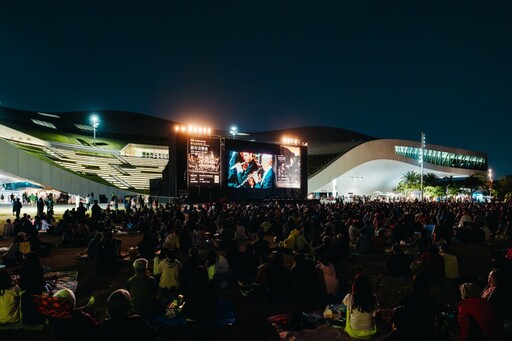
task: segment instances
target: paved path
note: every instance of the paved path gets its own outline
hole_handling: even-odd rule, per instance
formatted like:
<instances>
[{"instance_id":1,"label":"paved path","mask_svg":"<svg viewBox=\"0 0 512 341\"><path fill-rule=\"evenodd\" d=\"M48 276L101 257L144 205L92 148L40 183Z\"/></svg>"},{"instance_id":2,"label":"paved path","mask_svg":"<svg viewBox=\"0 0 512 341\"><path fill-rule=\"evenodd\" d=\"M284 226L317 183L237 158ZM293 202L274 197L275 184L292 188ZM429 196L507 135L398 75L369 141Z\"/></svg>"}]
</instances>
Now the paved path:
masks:
<instances>
[{"instance_id":1,"label":"paved path","mask_svg":"<svg viewBox=\"0 0 512 341\"><path fill-rule=\"evenodd\" d=\"M4 225L3 224L4 220L8 218L14 219L15 217L12 212L12 204L0 204L0 224ZM68 209L70 210L76 207L74 204L70 205L64 204L54 204L54 216L60 216ZM33 218L37 214L37 210L36 206L24 205L21 211L21 217L25 212ZM99 204L104 209L106 208L107 204Z\"/></svg>"}]
</instances>

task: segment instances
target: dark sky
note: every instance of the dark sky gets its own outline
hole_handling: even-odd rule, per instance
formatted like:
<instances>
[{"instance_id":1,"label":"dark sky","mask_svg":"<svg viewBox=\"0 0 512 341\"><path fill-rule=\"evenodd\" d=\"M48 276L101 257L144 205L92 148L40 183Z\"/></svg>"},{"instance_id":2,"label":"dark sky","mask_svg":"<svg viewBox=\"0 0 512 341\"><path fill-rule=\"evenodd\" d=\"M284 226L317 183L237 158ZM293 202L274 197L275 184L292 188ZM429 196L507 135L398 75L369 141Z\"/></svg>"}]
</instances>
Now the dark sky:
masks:
<instances>
[{"instance_id":1,"label":"dark sky","mask_svg":"<svg viewBox=\"0 0 512 341\"><path fill-rule=\"evenodd\" d=\"M0 99L2 106L39 111L59 111L112 109L133 111L185 122L207 123L216 128L228 130L235 123L241 131L257 131L309 125L335 126L378 137L419 140L421 131L426 131L428 143L488 152L490 165L498 176L512 174L512 159L509 155L512 103L512 2L432 1L268 1L213 1L208 4L195 1L39 1L5 0L0 2Z\"/></svg>"}]
</instances>

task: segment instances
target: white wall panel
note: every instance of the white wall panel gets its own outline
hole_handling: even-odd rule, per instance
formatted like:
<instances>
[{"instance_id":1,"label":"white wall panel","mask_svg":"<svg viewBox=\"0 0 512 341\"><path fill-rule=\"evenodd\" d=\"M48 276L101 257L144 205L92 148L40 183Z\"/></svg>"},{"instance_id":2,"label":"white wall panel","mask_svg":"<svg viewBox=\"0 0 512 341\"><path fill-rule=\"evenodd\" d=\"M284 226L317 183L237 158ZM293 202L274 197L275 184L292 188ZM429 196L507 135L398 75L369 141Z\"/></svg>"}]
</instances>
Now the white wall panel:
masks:
<instances>
[{"instance_id":1,"label":"white wall panel","mask_svg":"<svg viewBox=\"0 0 512 341\"><path fill-rule=\"evenodd\" d=\"M29 178L29 154L21 150L17 150L18 168L18 175L25 178Z\"/></svg>"},{"instance_id":2,"label":"white wall panel","mask_svg":"<svg viewBox=\"0 0 512 341\"><path fill-rule=\"evenodd\" d=\"M34 157L30 157L29 160L29 166L28 179L39 183L41 171L41 160L38 160L40 159Z\"/></svg>"},{"instance_id":3,"label":"white wall panel","mask_svg":"<svg viewBox=\"0 0 512 341\"><path fill-rule=\"evenodd\" d=\"M6 153L7 143L5 140L0 139L0 169L6 169L7 151Z\"/></svg>"},{"instance_id":4,"label":"white wall panel","mask_svg":"<svg viewBox=\"0 0 512 341\"><path fill-rule=\"evenodd\" d=\"M40 181L38 181L42 184L46 184L51 187L51 170L53 167L48 163L40 161L42 160L37 159L39 162L40 173L39 175Z\"/></svg>"},{"instance_id":5,"label":"white wall panel","mask_svg":"<svg viewBox=\"0 0 512 341\"><path fill-rule=\"evenodd\" d=\"M50 183L52 187L59 188L63 188L62 186L61 169L54 167L52 167L50 171L51 177Z\"/></svg>"},{"instance_id":6,"label":"white wall panel","mask_svg":"<svg viewBox=\"0 0 512 341\"><path fill-rule=\"evenodd\" d=\"M18 174L18 173L17 150L13 147L9 144L6 149L6 155L7 159L6 164L6 171L13 174Z\"/></svg>"},{"instance_id":7,"label":"white wall panel","mask_svg":"<svg viewBox=\"0 0 512 341\"><path fill-rule=\"evenodd\" d=\"M70 189L69 192L78 194L78 192L74 189L77 187L73 186L72 175L71 173L63 170L62 169L61 174L62 188L68 188ZM77 181L74 182L77 183Z\"/></svg>"}]
</instances>

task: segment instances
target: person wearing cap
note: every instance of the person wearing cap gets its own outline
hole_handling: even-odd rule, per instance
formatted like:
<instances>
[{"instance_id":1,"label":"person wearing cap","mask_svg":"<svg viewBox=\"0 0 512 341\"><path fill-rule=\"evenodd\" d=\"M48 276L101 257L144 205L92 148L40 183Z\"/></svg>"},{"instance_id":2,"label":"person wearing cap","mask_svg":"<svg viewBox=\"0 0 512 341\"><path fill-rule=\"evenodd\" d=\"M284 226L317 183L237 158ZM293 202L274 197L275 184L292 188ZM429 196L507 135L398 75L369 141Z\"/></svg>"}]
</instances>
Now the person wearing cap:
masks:
<instances>
[{"instance_id":1,"label":"person wearing cap","mask_svg":"<svg viewBox=\"0 0 512 341\"><path fill-rule=\"evenodd\" d=\"M74 293L69 289L61 289L54 294L53 297L57 297L67 302L71 308L70 314L70 318L60 318L48 316L49 321L55 335L55 341L68 340L72 339L75 340L79 340L90 341L96 339L98 335L97 323L90 315L76 308L76 298Z\"/></svg>"},{"instance_id":2,"label":"person wearing cap","mask_svg":"<svg viewBox=\"0 0 512 341\"><path fill-rule=\"evenodd\" d=\"M131 297L130 303L132 312L145 317L149 317L156 313L157 309L157 298L158 286L155 278L148 274L148 261L142 257L133 261L133 268L135 273L132 277L128 279L127 288Z\"/></svg>"},{"instance_id":3,"label":"person wearing cap","mask_svg":"<svg viewBox=\"0 0 512 341\"><path fill-rule=\"evenodd\" d=\"M475 283L463 283L459 288L462 300L459 305L458 312L458 318L460 330L458 340L474 340L478 339L485 340L502 340L503 338L498 327L497 319L491 304L484 299L480 297L480 289Z\"/></svg>"}]
</instances>

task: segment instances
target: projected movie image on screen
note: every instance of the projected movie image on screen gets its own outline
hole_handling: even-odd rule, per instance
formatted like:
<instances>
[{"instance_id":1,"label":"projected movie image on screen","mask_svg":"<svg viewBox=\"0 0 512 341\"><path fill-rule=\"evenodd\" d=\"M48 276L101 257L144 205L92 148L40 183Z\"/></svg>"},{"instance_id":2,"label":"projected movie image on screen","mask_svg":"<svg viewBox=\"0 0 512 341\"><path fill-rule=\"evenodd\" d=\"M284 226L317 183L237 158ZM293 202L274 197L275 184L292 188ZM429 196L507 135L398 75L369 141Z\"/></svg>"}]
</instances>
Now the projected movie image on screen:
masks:
<instances>
[{"instance_id":1,"label":"projected movie image on screen","mask_svg":"<svg viewBox=\"0 0 512 341\"><path fill-rule=\"evenodd\" d=\"M257 189L268 189L275 188L275 165L275 155L258 153L247 152L229 151L228 166L228 180L227 178L228 187L234 188Z\"/></svg>"},{"instance_id":2,"label":"projected movie image on screen","mask_svg":"<svg viewBox=\"0 0 512 341\"><path fill-rule=\"evenodd\" d=\"M300 149L295 147L290 147L282 146L279 155L260 153L233 151L228 151L228 174L227 183L229 188L246 189L263 189L286 188L300 188L301 184L300 161Z\"/></svg>"}]
</instances>

